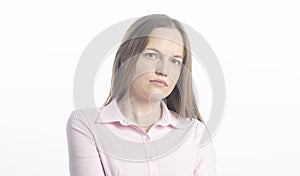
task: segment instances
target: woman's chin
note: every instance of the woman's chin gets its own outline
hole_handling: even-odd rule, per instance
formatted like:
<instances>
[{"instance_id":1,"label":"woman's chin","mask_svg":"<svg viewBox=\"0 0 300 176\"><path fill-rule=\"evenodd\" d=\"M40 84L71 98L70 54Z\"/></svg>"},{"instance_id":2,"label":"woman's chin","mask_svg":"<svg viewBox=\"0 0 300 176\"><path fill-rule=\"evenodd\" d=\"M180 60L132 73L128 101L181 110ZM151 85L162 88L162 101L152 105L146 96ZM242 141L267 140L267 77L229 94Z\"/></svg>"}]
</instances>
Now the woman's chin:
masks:
<instances>
[{"instance_id":1,"label":"woman's chin","mask_svg":"<svg viewBox=\"0 0 300 176\"><path fill-rule=\"evenodd\" d=\"M165 98L165 97L162 92L157 91L153 92L149 97L149 100L152 101L160 101Z\"/></svg>"}]
</instances>

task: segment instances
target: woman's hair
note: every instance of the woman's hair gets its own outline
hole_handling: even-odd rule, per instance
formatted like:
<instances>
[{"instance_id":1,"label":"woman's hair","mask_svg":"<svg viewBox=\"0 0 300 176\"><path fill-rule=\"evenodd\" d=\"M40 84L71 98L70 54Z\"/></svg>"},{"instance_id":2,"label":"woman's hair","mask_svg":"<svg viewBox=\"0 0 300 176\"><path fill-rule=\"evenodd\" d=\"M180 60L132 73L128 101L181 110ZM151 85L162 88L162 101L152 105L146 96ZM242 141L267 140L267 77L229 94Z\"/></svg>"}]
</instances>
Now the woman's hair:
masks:
<instances>
[{"instance_id":1,"label":"woman's hair","mask_svg":"<svg viewBox=\"0 0 300 176\"><path fill-rule=\"evenodd\" d=\"M200 115L195 98L192 82L192 61L189 41L183 26L177 20L173 19L166 15L158 14L151 14L143 17L134 22L128 29L116 54L113 66L110 93L104 105L108 104L115 98L120 101L132 82L129 78L133 78L135 65L140 54L145 48L148 43L148 37L152 30L158 28L176 28L180 33L183 39L184 50L183 57L183 64L177 84L169 95L164 100L169 109L177 113L182 117L196 118L197 119L204 123L203 119Z\"/></svg>"}]
</instances>

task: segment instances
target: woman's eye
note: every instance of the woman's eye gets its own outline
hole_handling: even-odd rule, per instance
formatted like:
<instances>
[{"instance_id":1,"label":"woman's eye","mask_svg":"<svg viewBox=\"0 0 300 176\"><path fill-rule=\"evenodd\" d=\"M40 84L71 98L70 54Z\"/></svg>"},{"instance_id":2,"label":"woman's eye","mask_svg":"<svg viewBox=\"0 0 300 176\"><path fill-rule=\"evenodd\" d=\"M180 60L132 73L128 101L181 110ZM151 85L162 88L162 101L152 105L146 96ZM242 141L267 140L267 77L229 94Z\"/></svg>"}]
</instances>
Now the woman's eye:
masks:
<instances>
[{"instance_id":1,"label":"woman's eye","mask_svg":"<svg viewBox=\"0 0 300 176\"><path fill-rule=\"evenodd\" d=\"M175 59L174 60L173 58L172 63L180 65L181 63L179 60Z\"/></svg>"},{"instance_id":2,"label":"woman's eye","mask_svg":"<svg viewBox=\"0 0 300 176\"><path fill-rule=\"evenodd\" d=\"M147 53L144 55L148 58L154 59L157 58L157 54L153 53Z\"/></svg>"}]
</instances>

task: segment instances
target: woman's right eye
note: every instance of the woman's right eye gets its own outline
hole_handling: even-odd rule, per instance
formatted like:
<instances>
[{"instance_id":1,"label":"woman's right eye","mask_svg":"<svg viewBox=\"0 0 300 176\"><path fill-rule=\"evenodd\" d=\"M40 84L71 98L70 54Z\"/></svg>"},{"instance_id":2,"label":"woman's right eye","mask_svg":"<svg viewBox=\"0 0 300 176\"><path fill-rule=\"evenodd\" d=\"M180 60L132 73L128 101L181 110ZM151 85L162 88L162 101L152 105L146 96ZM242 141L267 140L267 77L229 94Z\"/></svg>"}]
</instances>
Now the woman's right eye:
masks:
<instances>
[{"instance_id":1,"label":"woman's right eye","mask_svg":"<svg viewBox=\"0 0 300 176\"><path fill-rule=\"evenodd\" d=\"M157 58L157 54L155 53L145 53L145 56L148 58L152 59L156 59Z\"/></svg>"}]
</instances>

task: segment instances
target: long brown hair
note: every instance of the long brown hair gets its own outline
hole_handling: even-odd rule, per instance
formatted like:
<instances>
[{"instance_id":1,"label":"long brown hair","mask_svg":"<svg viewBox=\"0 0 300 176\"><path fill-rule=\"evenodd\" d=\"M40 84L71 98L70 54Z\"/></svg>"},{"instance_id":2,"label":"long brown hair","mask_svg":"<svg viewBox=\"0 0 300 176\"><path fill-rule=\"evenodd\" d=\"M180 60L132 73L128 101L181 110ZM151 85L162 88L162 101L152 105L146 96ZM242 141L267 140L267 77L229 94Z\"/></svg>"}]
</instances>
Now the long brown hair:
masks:
<instances>
[{"instance_id":1,"label":"long brown hair","mask_svg":"<svg viewBox=\"0 0 300 176\"><path fill-rule=\"evenodd\" d=\"M104 105L108 104L115 98L120 100L129 87L131 82L128 78L132 78L136 62L140 54L145 48L148 42L148 36L153 29L162 27L167 28L176 28L180 32L183 39L184 51L183 66L177 84L169 96L164 99L169 109L177 113L182 117L196 118L197 119L204 123L197 106L192 83L192 61L189 40L183 26L177 20L173 19L166 15L158 14L152 14L140 18L129 27L116 54L113 66L110 93Z\"/></svg>"}]
</instances>

